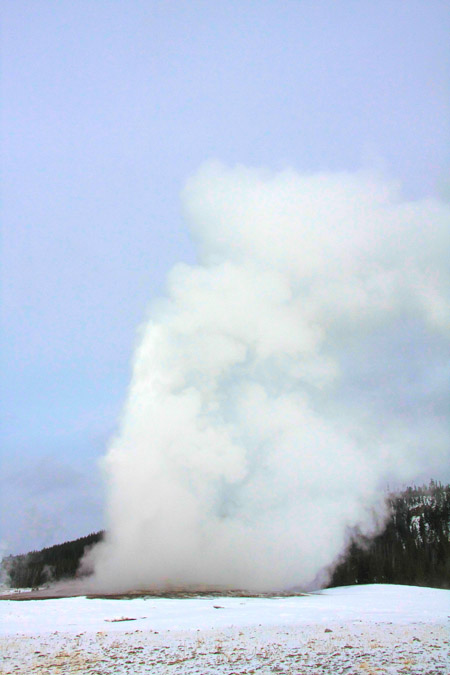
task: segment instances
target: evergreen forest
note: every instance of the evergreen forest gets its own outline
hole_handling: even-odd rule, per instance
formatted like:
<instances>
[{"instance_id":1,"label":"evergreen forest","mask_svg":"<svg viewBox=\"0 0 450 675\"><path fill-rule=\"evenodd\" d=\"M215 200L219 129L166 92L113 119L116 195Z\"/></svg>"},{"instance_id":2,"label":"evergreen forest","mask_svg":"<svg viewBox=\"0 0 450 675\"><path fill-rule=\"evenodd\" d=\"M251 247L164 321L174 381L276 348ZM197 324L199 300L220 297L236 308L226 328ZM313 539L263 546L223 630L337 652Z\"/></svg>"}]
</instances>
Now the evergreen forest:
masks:
<instances>
[{"instance_id":1,"label":"evergreen forest","mask_svg":"<svg viewBox=\"0 0 450 675\"><path fill-rule=\"evenodd\" d=\"M2 561L2 580L12 588L37 588L47 583L74 578L77 574L79 565L86 549L94 545L102 539L103 532L98 532L78 539L25 554L5 557Z\"/></svg>"},{"instance_id":2,"label":"evergreen forest","mask_svg":"<svg viewBox=\"0 0 450 675\"><path fill-rule=\"evenodd\" d=\"M409 487L401 493L388 496L389 517L383 531L371 540L360 536L355 536L343 559L334 570L329 583L330 587L356 584L379 583L408 584L450 589L450 486L431 481L428 486Z\"/></svg>"},{"instance_id":3,"label":"evergreen forest","mask_svg":"<svg viewBox=\"0 0 450 675\"><path fill-rule=\"evenodd\" d=\"M401 492L387 496L388 516L384 530L374 538L369 539L350 532L351 544L340 562L333 570L328 586L336 586L373 583L388 583L418 585L450 589L450 486L431 481L429 485L409 487ZM1 563L2 577L12 588L35 588L50 582L73 578L77 575L80 561L86 549L103 539L103 531L79 539L26 554L5 557Z\"/></svg>"}]
</instances>

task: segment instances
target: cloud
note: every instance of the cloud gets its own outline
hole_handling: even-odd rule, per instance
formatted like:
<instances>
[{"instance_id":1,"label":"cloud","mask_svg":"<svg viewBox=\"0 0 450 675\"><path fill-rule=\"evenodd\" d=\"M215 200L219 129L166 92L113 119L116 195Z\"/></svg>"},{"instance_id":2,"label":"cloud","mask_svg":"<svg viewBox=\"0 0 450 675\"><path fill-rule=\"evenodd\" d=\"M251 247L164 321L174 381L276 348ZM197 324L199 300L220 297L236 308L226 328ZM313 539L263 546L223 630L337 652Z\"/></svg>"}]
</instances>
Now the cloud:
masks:
<instances>
[{"instance_id":1,"label":"cloud","mask_svg":"<svg viewBox=\"0 0 450 675\"><path fill-rule=\"evenodd\" d=\"M313 584L322 570L333 563L345 547L349 527L374 532L383 518L383 485L387 475L403 482L431 467L442 470L448 466L449 428L440 411L447 383L438 376L447 363L446 350L450 330L449 205L433 199L405 203L397 185L369 173L299 174L292 170L277 173L244 167L228 168L213 162L204 165L187 183L181 199L200 255L197 266L177 265L169 274L166 297L155 304L134 357L132 378L119 432L103 461L109 489L109 537L95 550L96 584L111 588L204 584L263 589Z\"/></svg>"}]
</instances>

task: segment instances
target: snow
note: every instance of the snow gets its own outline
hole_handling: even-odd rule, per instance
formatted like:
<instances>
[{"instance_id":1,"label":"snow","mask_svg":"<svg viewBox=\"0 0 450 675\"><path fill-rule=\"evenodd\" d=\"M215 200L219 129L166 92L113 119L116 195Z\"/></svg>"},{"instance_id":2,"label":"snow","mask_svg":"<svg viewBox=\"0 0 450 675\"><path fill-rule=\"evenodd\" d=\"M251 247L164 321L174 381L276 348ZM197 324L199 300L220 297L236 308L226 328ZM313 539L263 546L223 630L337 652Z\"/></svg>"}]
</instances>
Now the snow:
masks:
<instances>
[{"instance_id":1,"label":"snow","mask_svg":"<svg viewBox=\"0 0 450 675\"><path fill-rule=\"evenodd\" d=\"M370 672L370 667L381 672L442 673L450 671L449 646L450 591L436 589L389 585L368 585L329 589L303 596L263 598L228 597L107 599L88 599L84 597L22 601L0 600L0 639L5 661L0 673L29 672L158 673L170 666L170 672L195 673L293 672L334 673ZM360 671L361 663L368 664Z\"/></svg>"},{"instance_id":2,"label":"snow","mask_svg":"<svg viewBox=\"0 0 450 675\"><path fill-rule=\"evenodd\" d=\"M133 619L133 629L174 630L200 630L238 626L262 625L266 626L359 621L405 623L446 621L450 611L450 591L426 588L390 585L367 585L329 589L299 597L249 598L238 597L173 599L151 597L119 600L103 599L88 599L84 597L23 601L0 601L0 634L41 634L57 630L72 633L83 630L96 631L124 631L129 629L131 623L116 621L124 616Z\"/></svg>"}]
</instances>

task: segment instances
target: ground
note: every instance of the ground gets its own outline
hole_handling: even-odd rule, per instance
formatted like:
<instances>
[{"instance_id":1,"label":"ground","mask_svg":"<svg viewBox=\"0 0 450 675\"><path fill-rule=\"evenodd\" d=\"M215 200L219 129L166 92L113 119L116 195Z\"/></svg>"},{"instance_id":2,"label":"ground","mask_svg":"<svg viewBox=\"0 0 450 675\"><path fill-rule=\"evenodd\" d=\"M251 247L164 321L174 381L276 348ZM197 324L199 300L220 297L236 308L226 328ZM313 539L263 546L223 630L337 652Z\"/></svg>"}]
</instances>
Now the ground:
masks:
<instances>
[{"instance_id":1,"label":"ground","mask_svg":"<svg viewBox=\"0 0 450 675\"><path fill-rule=\"evenodd\" d=\"M130 600L110 600L78 598L18 602L9 600L0 603L0 638L3 657L0 673L44 673L53 675L66 673L107 674L181 673L225 675L251 673L272 673L384 674L404 673L430 675L450 672L450 591L399 586L372 585L334 589L301 597L247 598L243 597L161 598L138 598Z\"/></svg>"}]
</instances>

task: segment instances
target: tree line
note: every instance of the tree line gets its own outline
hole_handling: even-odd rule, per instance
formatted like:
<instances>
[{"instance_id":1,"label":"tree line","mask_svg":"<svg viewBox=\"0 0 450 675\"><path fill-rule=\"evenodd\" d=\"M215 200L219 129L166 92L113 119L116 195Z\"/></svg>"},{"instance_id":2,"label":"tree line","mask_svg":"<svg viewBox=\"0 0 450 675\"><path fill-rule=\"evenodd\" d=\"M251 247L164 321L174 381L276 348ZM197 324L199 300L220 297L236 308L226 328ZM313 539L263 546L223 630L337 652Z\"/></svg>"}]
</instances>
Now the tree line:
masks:
<instances>
[{"instance_id":1,"label":"tree line","mask_svg":"<svg viewBox=\"0 0 450 675\"><path fill-rule=\"evenodd\" d=\"M78 539L25 554L5 557L2 561L2 577L11 588L33 588L41 586L47 583L73 578L77 575L78 567L86 549L99 542L103 537L103 530Z\"/></svg>"},{"instance_id":2,"label":"tree line","mask_svg":"<svg viewBox=\"0 0 450 675\"><path fill-rule=\"evenodd\" d=\"M388 517L384 530L371 540L356 533L349 533L351 543L343 558L331 573L328 586L336 586L371 583L395 583L450 588L450 486L431 481L428 485L408 487L399 494L392 494L387 497ZM103 539L104 532L97 532L82 538L23 555L9 556L3 559L1 566L3 578L7 577L10 587L31 588L41 586L46 583L75 577L82 557L86 549Z\"/></svg>"},{"instance_id":3,"label":"tree line","mask_svg":"<svg viewBox=\"0 0 450 675\"><path fill-rule=\"evenodd\" d=\"M384 529L379 535L369 539L356 534L343 560L335 567L330 579L329 586L336 586L371 583L388 583L418 585L443 588L450 588L450 485L444 485L432 480L429 485L409 487L399 494L388 496L389 516Z\"/></svg>"}]
</instances>

